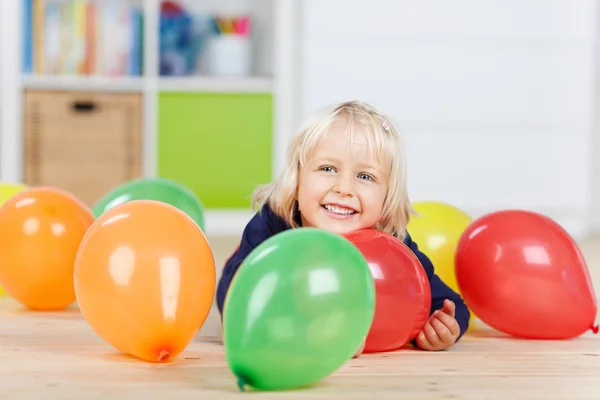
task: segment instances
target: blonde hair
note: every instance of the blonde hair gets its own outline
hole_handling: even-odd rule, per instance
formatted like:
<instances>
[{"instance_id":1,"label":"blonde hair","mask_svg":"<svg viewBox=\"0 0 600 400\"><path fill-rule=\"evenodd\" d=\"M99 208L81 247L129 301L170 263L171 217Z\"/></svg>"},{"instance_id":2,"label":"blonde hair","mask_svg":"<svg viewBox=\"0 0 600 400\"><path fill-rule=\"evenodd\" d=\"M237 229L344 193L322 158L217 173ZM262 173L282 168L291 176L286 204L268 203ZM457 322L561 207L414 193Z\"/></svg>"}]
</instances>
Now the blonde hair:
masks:
<instances>
[{"instance_id":1,"label":"blonde hair","mask_svg":"<svg viewBox=\"0 0 600 400\"><path fill-rule=\"evenodd\" d=\"M344 118L350 129L350 136L356 127L365 128L369 152L373 152L387 169L389 184L379 224L375 227L394 236L403 241L410 216L414 211L410 204L407 192L405 156L397 131L374 107L362 102L352 101L320 108L307 118L289 144L285 166L280 175L272 182L256 189L252 196L252 207L262 207L266 202L274 212L282 218L293 228L299 227L294 218L297 208L297 199L299 168L305 164L334 123Z\"/></svg>"}]
</instances>

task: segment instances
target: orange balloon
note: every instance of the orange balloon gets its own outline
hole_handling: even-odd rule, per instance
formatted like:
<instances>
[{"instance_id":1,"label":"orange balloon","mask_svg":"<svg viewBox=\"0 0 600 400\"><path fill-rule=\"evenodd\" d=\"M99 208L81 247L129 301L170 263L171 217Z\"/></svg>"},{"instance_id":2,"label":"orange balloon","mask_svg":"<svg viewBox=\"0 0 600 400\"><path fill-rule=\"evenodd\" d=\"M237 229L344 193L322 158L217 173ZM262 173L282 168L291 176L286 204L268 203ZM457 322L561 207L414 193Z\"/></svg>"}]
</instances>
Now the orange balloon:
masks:
<instances>
[{"instance_id":1,"label":"orange balloon","mask_svg":"<svg viewBox=\"0 0 600 400\"><path fill-rule=\"evenodd\" d=\"M206 238L196 223L182 211L168 204L151 200L136 200L113 207L98 218L82 241L75 263L75 289L80 310L94 331L107 342L121 351L150 362L167 362L181 353L201 328L210 311L215 292L216 278L214 257Z\"/></svg>"},{"instance_id":2,"label":"orange balloon","mask_svg":"<svg viewBox=\"0 0 600 400\"><path fill-rule=\"evenodd\" d=\"M0 284L9 295L31 310L59 310L65 308L75 301L75 296L73 278L74 262L79 245L87 230L92 224L94 220L91 210L82 202L70 194L55 188L38 187L25 190L12 196L0 209Z\"/></svg>"}]
</instances>

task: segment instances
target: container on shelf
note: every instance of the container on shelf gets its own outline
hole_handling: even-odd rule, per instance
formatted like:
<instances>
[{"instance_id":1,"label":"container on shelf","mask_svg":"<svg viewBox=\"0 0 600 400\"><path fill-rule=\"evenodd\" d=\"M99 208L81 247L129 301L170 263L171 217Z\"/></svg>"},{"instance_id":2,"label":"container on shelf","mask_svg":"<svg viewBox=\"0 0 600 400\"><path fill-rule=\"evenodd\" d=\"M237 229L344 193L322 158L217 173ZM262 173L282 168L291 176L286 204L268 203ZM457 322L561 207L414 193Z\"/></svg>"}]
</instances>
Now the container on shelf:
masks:
<instances>
[{"instance_id":1,"label":"container on shelf","mask_svg":"<svg viewBox=\"0 0 600 400\"><path fill-rule=\"evenodd\" d=\"M24 90L23 131L24 136L23 157L23 177L26 184L34 186L51 186L68 191L90 206L113 187L141 175L142 161L142 95L138 93L112 93L42 90Z\"/></svg>"},{"instance_id":2,"label":"container on shelf","mask_svg":"<svg viewBox=\"0 0 600 400\"><path fill-rule=\"evenodd\" d=\"M209 40L207 48L208 73L213 76L226 76L245 77L251 75L252 57L252 52L250 38L247 36L232 34L221 34L223 35L214 36Z\"/></svg>"}]
</instances>

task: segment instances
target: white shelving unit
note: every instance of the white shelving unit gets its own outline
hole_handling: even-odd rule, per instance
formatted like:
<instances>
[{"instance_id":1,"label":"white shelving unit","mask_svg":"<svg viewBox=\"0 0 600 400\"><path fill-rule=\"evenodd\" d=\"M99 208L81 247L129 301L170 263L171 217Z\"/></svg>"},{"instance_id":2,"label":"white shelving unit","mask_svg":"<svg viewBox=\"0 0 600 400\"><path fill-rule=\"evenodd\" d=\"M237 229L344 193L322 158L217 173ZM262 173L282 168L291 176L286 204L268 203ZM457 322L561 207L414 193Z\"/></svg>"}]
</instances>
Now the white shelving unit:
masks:
<instances>
[{"instance_id":1,"label":"white shelving unit","mask_svg":"<svg viewBox=\"0 0 600 400\"><path fill-rule=\"evenodd\" d=\"M148 177L157 176L157 101L159 92L202 92L206 91L272 93L274 101L274 127L272 169L275 175L281 168L288 140L296 127L296 107L298 96L296 69L298 64L297 33L299 4L298 0L187 0L180 2L185 6L242 8L259 7L261 11L260 18L267 30L261 32L262 37L267 37L271 40L270 52L262 56L262 68L269 70L268 74L243 78L227 78L198 75L182 77L159 77L158 27L160 0L138 0L144 11L144 76L136 77L69 76L39 76L22 74L22 22L23 5L21 0L1 0L0 5L0 88L0 180L18 182L22 180L22 90L33 88L42 89L117 92L141 92L144 97L143 144L143 176ZM249 210L216 210L208 209L206 217L207 233L212 235L229 234L240 234L253 213Z\"/></svg>"},{"instance_id":2,"label":"white shelving unit","mask_svg":"<svg viewBox=\"0 0 600 400\"><path fill-rule=\"evenodd\" d=\"M21 134L21 65L21 49L20 22L17 17L21 12L21 1L0 1L0 89L0 137L0 180L5 181L16 182L21 181L21 166L22 162L21 151L22 147Z\"/></svg>"},{"instance_id":3,"label":"white shelving unit","mask_svg":"<svg viewBox=\"0 0 600 400\"><path fill-rule=\"evenodd\" d=\"M22 76L22 89L70 90L90 91L121 92L144 91L144 83L145 79L142 77L124 77L112 78L99 76L95 77L77 76L40 76L27 74Z\"/></svg>"},{"instance_id":4,"label":"white shelving unit","mask_svg":"<svg viewBox=\"0 0 600 400\"><path fill-rule=\"evenodd\" d=\"M220 91L221 92L232 92L273 93L274 89L273 79L257 77L257 78L236 79L220 78L209 78L199 77L190 79L174 77L175 78L162 77L157 81L158 89L162 92L168 91L185 92Z\"/></svg>"}]
</instances>

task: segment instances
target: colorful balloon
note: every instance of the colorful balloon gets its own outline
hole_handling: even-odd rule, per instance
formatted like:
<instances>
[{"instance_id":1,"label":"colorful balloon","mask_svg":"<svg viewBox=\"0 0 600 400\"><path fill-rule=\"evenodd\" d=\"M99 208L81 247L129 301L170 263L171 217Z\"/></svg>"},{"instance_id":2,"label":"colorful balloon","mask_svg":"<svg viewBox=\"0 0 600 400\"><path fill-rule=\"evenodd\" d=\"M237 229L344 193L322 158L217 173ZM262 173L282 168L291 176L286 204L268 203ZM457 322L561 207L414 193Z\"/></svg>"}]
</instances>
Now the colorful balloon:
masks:
<instances>
[{"instance_id":1,"label":"colorful balloon","mask_svg":"<svg viewBox=\"0 0 600 400\"><path fill-rule=\"evenodd\" d=\"M279 233L260 244L247 257L234 277L225 300L223 315L223 335L227 361L241 388L248 386L261 390L280 390L297 388L310 385L330 375L352 357L366 337L373 317L375 297L373 280L366 261L356 247L342 236L313 228L298 228Z\"/></svg>"},{"instance_id":2,"label":"colorful balloon","mask_svg":"<svg viewBox=\"0 0 600 400\"><path fill-rule=\"evenodd\" d=\"M460 294L460 290L456 281L455 264L455 257L457 245L462 234L473 220L470 216L458 208L443 202L435 201L421 201L413 203L413 207L418 214L411 217L407 229L412 238L418 245L420 250L432 261L436 275L453 290ZM472 312L470 322L476 320L476 314Z\"/></svg>"},{"instance_id":3,"label":"colorful balloon","mask_svg":"<svg viewBox=\"0 0 600 400\"><path fill-rule=\"evenodd\" d=\"M36 187L14 194L0 209L0 283L9 295L31 310L57 310L64 309L75 301L73 277L74 260L81 240L95 219L85 204L66 192L54 188Z\"/></svg>"},{"instance_id":4,"label":"colorful balloon","mask_svg":"<svg viewBox=\"0 0 600 400\"><path fill-rule=\"evenodd\" d=\"M108 210L116 206L132 200L154 200L163 202L176 207L184 212L194 220L203 231L205 230L204 211L203 206L199 198L187 187L169 179L161 178L141 178L126 182L116 187L104 196L94 205L93 210L95 216L98 217Z\"/></svg>"},{"instance_id":5,"label":"colorful balloon","mask_svg":"<svg viewBox=\"0 0 600 400\"><path fill-rule=\"evenodd\" d=\"M368 263L375 285L376 298L374 319L366 340L365 353L389 351L396 350L408 344L420 331L428 319L431 306L431 294L429 282L425 271L415 254L403 243L395 237L375 229L367 229L354 232L344 235L362 252Z\"/></svg>"},{"instance_id":6,"label":"colorful balloon","mask_svg":"<svg viewBox=\"0 0 600 400\"><path fill-rule=\"evenodd\" d=\"M456 258L457 282L466 301L483 322L500 331L518 337L532 339L566 339L579 336L589 329L598 329L593 325L597 312L597 303L585 260L576 243L562 227L548 217L530 211L516 210L505 210L488 214L474 221L464 233L459 241Z\"/></svg>"},{"instance_id":7,"label":"colorful balloon","mask_svg":"<svg viewBox=\"0 0 600 400\"><path fill-rule=\"evenodd\" d=\"M455 253L458 242L462 234L472 221L471 217L456 207L438 201L423 201L414 203L413 207L418 214L411 217L407 229L413 240L418 243L420 250L429 257L434 266L437 275L450 287L455 291L459 290L455 275Z\"/></svg>"},{"instance_id":8,"label":"colorful balloon","mask_svg":"<svg viewBox=\"0 0 600 400\"><path fill-rule=\"evenodd\" d=\"M16 194L28 189L28 186L24 184L11 183L5 182L0 182L0 207L8 200Z\"/></svg>"},{"instance_id":9,"label":"colorful balloon","mask_svg":"<svg viewBox=\"0 0 600 400\"><path fill-rule=\"evenodd\" d=\"M9 199L16 194L26 190L29 186L22 184L11 183L5 182L0 182L0 207ZM6 294L2 287L0 287L0 296L5 296Z\"/></svg>"},{"instance_id":10,"label":"colorful balloon","mask_svg":"<svg viewBox=\"0 0 600 400\"><path fill-rule=\"evenodd\" d=\"M112 208L99 217L82 241L75 263L74 281L78 304L83 315L94 331L107 342L118 349L148 362L167 362L181 353L201 328L211 308L216 286L215 264L212 251L204 235L195 222L179 209L161 202L149 200L134 200Z\"/></svg>"}]
</instances>

